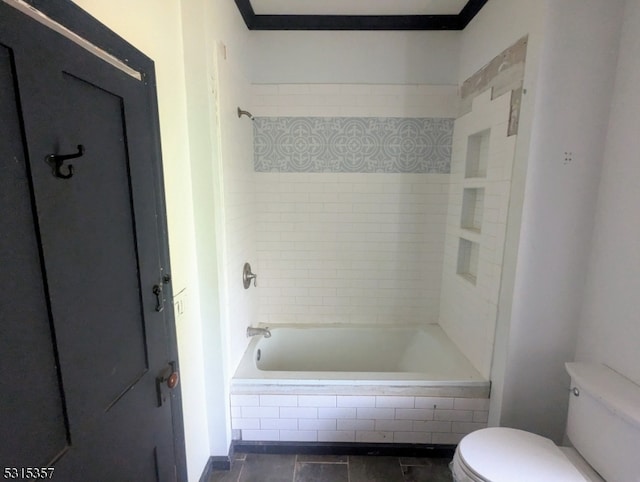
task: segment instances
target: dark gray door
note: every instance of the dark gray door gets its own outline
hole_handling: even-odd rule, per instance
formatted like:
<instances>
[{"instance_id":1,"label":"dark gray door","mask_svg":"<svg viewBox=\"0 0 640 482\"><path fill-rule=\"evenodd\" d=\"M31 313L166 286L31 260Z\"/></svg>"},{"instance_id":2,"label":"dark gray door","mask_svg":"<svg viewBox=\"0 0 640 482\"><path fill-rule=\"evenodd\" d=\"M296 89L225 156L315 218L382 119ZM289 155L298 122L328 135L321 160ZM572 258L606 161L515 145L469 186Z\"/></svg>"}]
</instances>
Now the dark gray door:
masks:
<instances>
[{"instance_id":1,"label":"dark gray door","mask_svg":"<svg viewBox=\"0 0 640 482\"><path fill-rule=\"evenodd\" d=\"M0 405L3 421L0 425L0 467L54 467L54 481L175 481L175 461L170 390L165 379L177 366L169 357L167 323L158 289L163 287L157 218L153 167L154 139L144 82L134 79L56 33L0 3L0 196L2 213L0 240ZM85 154L64 163L57 178L48 155L73 153L82 144Z\"/></svg>"}]
</instances>

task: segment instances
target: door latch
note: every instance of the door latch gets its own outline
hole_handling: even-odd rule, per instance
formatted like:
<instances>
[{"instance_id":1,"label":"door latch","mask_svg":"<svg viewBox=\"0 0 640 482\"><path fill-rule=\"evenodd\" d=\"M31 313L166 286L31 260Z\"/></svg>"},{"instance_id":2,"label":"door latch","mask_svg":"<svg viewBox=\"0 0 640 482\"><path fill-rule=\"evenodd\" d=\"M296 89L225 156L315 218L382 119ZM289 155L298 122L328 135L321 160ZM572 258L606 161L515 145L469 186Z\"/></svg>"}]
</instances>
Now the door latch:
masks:
<instances>
[{"instance_id":1,"label":"door latch","mask_svg":"<svg viewBox=\"0 0 640 482\"><path fill-rule=\"evenodd\" d=\"M168 284L171 280L171 275L168 273L162 276L162 283L154 285L152 291L156 298L156 304L155 311L160 312L164 311L164 305L165 299L163 295L163 284Z\"/></svg>"}]
</instances>

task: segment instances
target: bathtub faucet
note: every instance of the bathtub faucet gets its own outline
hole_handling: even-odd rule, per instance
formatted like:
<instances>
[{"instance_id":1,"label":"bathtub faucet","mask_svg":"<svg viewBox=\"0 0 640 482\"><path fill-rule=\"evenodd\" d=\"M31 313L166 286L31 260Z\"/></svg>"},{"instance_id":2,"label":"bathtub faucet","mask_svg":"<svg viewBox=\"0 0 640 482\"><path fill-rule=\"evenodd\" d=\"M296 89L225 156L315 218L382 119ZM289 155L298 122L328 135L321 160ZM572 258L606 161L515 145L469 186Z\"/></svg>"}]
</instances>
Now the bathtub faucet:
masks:
<instances>
[{"instance_id":1,"label":"bathtub faucet","mask_svg":"<svg viewBox=\"0 0 640 482\"><path fill-rule=\"evenodd\" d=\"M266 328L261 328L248 326L246 331L247 337L250 337L258 335L262 335L266 338L267 338L271 337L271 333L268 327Z\"/></svg>"}]
</instances>

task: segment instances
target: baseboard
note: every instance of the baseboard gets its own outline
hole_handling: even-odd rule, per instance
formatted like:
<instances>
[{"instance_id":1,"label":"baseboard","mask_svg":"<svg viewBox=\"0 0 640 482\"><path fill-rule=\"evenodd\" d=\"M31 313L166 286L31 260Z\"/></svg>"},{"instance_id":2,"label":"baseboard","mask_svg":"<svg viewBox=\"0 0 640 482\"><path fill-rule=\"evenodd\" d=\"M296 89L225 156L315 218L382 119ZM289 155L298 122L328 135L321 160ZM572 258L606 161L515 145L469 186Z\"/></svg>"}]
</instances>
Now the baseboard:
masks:
<instances>
[{"instance_id":1,"label":"baseboard","mask_svg":"<svg viewBox=\"0 0 640 482\"><path fill-rule=\"evenodd\" d=\"M227 456L210 456L199 480L199 482L208 482L209 479L213 471L222 470L230 470L231 462L233 458L234 451L234 447L235 446L231 445Z\"/></svg>"},{"instance_id":2,"label":"baseboard","mask_svg":"<svg viewBox=\"0 0 640 482\"><path fill-rule=\"evenodd\" d=\"M234 441L232 445L234 451L240 453L285 454L290 453L312 455L377 455L405 457L453 458L456 445L404 444L356 443L321 442L271 442L249 441Z\"/></svg>"}]
</instances>

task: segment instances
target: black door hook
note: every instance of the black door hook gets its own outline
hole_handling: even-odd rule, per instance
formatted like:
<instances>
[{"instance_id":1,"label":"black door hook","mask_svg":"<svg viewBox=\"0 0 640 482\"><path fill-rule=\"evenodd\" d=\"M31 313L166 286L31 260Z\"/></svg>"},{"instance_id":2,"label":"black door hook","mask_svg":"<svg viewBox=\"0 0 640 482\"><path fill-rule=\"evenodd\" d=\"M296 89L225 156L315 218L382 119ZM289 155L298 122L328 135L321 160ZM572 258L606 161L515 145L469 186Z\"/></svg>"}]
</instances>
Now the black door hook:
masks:
<instances>
[{"instance_id":1,"label":"black door hook","mask_svg":"<svg viewBox=\"0 0 640 482\"><path fill-rule=\"evenodd\" d=\"M84 153L84 149L83 145L77 145L78 152L73 154L63 155L52 154L47 156L47 161L52 165L54 172L54 176L60 178L65 179L70 179L73 175L73 165L69 164L67 168L67 173L61 172L61 168L65 160L67 160L81 157Z\"/></svg>"}]
</instances>

